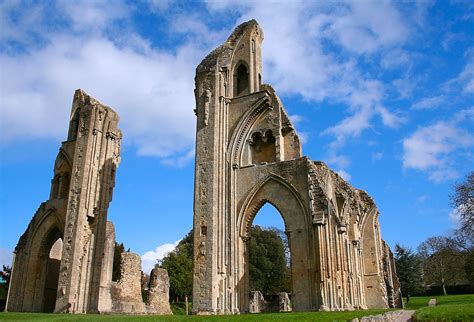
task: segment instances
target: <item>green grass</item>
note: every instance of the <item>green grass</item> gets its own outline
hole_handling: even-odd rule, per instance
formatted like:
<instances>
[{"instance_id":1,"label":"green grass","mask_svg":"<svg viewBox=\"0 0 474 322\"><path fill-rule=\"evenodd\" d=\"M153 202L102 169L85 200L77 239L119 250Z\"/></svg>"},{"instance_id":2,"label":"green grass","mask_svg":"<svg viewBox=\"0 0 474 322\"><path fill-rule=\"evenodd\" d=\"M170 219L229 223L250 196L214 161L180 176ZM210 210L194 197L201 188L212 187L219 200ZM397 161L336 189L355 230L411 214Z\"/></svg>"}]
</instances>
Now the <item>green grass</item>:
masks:
<instances>
[{"instance_id":1,"label":"green grass","mask_svg":"<svg viewBox=\"0 0 474 322\"><path fill-rule=\"evenodd\" d=\"M0 321L28 321L32 320L39 321L133 321L223 321L348 321L356 317L381 314L390 310L359 310L361 311L343 312L309 312L287 313L270 313L217 316L185 316L181 315L167 316L156 316L106 315L75 315L57 314L35 313L0 313Z\"/></svg>"},{"instance_id":2,"label":"green grass","mask_svg":"<svg viewBox=\"0 0 474 322\"><path fill-rule=\"evenodd\" d=\"M474 321L474 294L470 294L468 295L457 295L435 296L413 297L410 300L408 304L406 304L406 309L416 310L415 317L416 320L447 321L451 321L455 320L460 321ZM428 301L433 298L437 299L437 305L434 307L428 307Z\"/></svg>"}]
</instances>

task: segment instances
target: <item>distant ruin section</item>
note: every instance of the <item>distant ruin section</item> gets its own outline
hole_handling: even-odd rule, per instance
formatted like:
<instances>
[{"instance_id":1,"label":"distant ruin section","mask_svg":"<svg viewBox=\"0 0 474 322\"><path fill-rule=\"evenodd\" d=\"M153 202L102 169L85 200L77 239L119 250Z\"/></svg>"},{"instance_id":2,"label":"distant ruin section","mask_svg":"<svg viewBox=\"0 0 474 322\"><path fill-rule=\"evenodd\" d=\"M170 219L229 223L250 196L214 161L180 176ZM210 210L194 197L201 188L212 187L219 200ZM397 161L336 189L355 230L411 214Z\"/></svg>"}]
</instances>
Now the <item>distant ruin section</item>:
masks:
<instances>
[{"instance_id":1,"label":"distant ruin section","mask_svg":"<svg viewBox=\"0 0 474 322\"><path fill-rule=\"evenodd\" d=\"M206 57L196 68L195 91L197 121L194 208L194 246L193 311L198 314L234 314L264 310L262 299L249 288L248 241L250 237L249 231L256 214L265 203L270 203L278 210L283 218L290 248L292 285L291 300L292 311L345 310L397 307L401 305L399 287L391 252L381 237L378 219L379 212L372 198L364 191L354 188L322 162L314 161L302 156L301 143L294 127L280 100L271 86L262 83L262 53L263 31L254 19L238 26L225 42Z\"/></svg>"}]
</instances>

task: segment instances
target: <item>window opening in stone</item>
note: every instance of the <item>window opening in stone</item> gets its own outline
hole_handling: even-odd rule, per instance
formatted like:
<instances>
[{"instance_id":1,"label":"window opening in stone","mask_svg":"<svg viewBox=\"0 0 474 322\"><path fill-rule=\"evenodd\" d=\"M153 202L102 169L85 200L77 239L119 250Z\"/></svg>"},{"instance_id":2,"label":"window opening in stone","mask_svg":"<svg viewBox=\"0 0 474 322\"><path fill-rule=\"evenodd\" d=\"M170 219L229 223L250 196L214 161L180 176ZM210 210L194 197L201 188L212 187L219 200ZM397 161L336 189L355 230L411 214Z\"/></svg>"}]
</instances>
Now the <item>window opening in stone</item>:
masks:
<instances>
[{"instance_id":1,"label":"window opening in stone","mask_svg":"<svg viewBox=\"0 0 474 322\"><path fill-rule=\"evenodd\" d=\"M43 300L43 312L48 313L54 312L56 301L57 290L58 286L59 272L62 255L63 243L62 239L58 238L53 244L49 250L47 259L46 264L46 270L44 291Z\"/></svg>"},{"instance_id":2,"label":"window opening in stone","mask_svg":"<svg viewBox=\"0 0 474 322\"><path fill-rule=\"evenodd\" d=\"M79 123L79 110L76 110L76 111L73 117L70 122L70 125L68 135L68 141L75 140L76 140Z\"/></svg>"},{"instance_id":3,"label":"window opening in stone","mask_svg":"<svg viewBox=\"0 0 474 322\"><path fill-rule=\"evenodd\" d=\"M267 130L263 135L261 132L256 132L252 134L250 142L251 151L252 159L252 164L260 164L276 162L276 151L275 138L271 130Z\"/></svg>"},{"instance_id":4,"label":"window opening in stone","mask_svg":"<svg viewBox=\"0 0 474 322\"><path fill-rule=\"evenodd\" d=\"M235 88L235 96L243 95L249 93L249 78L248 71L247 67L243 64L240 64L236 71L235 76L235 83L236 81Z\"/></svg>"},{"instance_id":5,"label":"window opening in stone","mask_svg":"<svg viewBox=\"0 0 474 322\"><path fill-rule=\"evenodd\" d=\"M256 216L251 227L250 236L248 243L248 265L250 298L249 301L251 313L289 311L291 307L290 301L292 284L291 283L291 256L287 237L285 233L285 225L282 216L274 206L267 202L261 207Z\"/></svg>"}]
</instances>

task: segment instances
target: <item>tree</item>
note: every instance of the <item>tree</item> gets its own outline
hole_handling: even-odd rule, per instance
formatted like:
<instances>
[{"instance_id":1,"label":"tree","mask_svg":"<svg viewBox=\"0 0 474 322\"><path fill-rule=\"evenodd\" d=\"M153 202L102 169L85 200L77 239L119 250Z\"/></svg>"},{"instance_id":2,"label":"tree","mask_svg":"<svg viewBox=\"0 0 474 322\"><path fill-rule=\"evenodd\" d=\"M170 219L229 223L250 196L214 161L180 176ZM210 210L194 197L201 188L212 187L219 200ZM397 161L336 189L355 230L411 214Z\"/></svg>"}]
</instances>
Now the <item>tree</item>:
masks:
<instances>
[{"instance_id":1,"label":"tree","mask_svg":"<svg viewBox=\"0 0 474 322\"><path fill-rule=\"evenodd\" d=\"M125 250L124 244L122 243L115 243L114 250L113 268L112 275L112 281L117 281L120 279L121 275L121 255Z\"/></svg>"},{"instance_id":2,"label":"tree","mask_svg":"<svg viewBox=\"0 0 474 322\"><path fill-rule=\"evenodd\" d=\"M266 229L256 226L251 229L249 265L251 289L257 289L265 293L274 293L282 291L290 292L291 288L290 271L286 264L285 255L285 247L284 238L279 236L283 233L276 229ZM170 280L170 298L183 300L185 296L189 296L192 294L193 274L193 229L178 243L175 249L164 256L164 258L157 263L158 266L167 270Z\"/></svg>"},{"instance_id":3,"label":"tree","mask_svg":"<svg viewBox=\"0 0 474 322\"><path fill-rule=\"evenodd\" d=\"M474 239L472 234L468 235L466 231L458 229L453 235L450 239L453 244L459 249L460 253L464 258L464 268L467 280L472 289L474 289Z\"/></svg>"},{"instance_id":4,"label":"tree","mask_svg":"<svg viewBox=\"0 0 474 322\"><path fill-rule=\"evenodd\" d=\"M291 291L285 288L285 275L288 279L288 274L286 271L285 248L284 243L276 229L264 229L257 225L251 227L249 246L249 264L250 286L250 290L258 290L265 294L274 294L283 291Z\"/></svg>"},{"instance_id":5,"label":"tree","mask_svg":"<svg viewBox=\"0 0 474 322\"><path fill-rule=\"evenodd\" d=\"M467 175L465 181L454 185L454 194L450 195L451 203L455 210L459 216L460 222L460 226L459 230L471 238L471 242L474 238L474 171Z\"/></svg>"},{"instance_id":6,"label":"tree","mask_svg":"<svg viewBox=\"0 0 474 322\"><path fill-rule=\"evenodd\" d=\"M0 285L0 299L6 299L10 282L11 272L11 266L5 265L3 265L3 269L0 273L1 280L3 280L2 284L1 282Z\"/></svg>"},{"instance_id":7,"label":"tree","mask_svg":"<svg viewBox=\"0 0 474 322\"><path fill-rule=\"evenodd\" d=\"M192 295L193 260L193 230L191 230L178 244L175 249L167 254L158 264L158 266L167 270L170 280L170 297L173 299L177 298L183 300L185 296L189 296Z\"/></svg>"},{"instance_id":8,"label":"tree","mask_svg":"<svg viewBox=\"0 0 474 322\"><path fill-rule=\"evenodd\" d=\"M443 236L429 237L425 242L421 243L418 248L418 252L423 261L423 266L425 281L430 284L441 285L444 295L447 295L446 289L446 285L448 285L464 279L464 257L451 239Z\"/></svg>"},{"instance_id":9,"label":"tree","mask_svg":"<svg viewBox=\"0 0 474 322\"><path fill-rule=\"evenodd\" d=\"M395 249L395 261L397 274L401 285L402 294L406 296L407 302L409 302L410 295L414 294L422 290L422 267L420 258L415 254L409 248L401 246L400 244L396 244Z\"/></svg>"}]
</instances>

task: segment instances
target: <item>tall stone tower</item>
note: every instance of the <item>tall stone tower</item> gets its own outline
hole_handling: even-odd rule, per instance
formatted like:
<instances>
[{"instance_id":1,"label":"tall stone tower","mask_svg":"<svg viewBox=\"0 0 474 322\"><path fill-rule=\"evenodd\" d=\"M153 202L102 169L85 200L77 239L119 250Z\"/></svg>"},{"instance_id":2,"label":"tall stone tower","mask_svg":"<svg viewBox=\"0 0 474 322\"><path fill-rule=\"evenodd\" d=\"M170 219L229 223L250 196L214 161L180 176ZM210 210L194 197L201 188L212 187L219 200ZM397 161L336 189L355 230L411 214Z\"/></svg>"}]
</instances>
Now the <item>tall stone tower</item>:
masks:
<instances>
[{"instance_id":1,"label":"tall stone tower","mask_svg":"<svg viewBox=\"0 0 474 322\"><path fill-rule=\"evenodd\" d=\"M6 307L7 311L93 313L98 312L107 312L111 310L110 287L112 268L114 241L114 231L112 223L107 221L107 213L115 182L115 173L120 160L120 149L121 133L118 127L119 116L110 108L101 104L81 90L77 90L74 95L67 141L63 142L56 159L49 200L41 204L25 232L21 237L15 250L11 282Z\"/></svg>"},{"instance_id":2,"label":"tall stone tower","mask_svg":"<svg viewBox=\"0 0 474 322\"><path fill-rule=\"evenodd\" d=\"M394 306L398 295L396 277L389 249L381 239L376 205L368 194L351 186L321 162L312 161L302 156L299 138L281 102L272 87L262 83L261 47L264 34L254 19L238 26L225 43L210 53L196 68L195 89L197 123L194 206L194 244L193 309L197 314L229 314L249 311L249 288L248 245L250 227L257 212L266 202L276 207L283 218L291 252L292 299L294 311L329 310L349 310L358 308Z\"/></svg>"}]
</instances>

